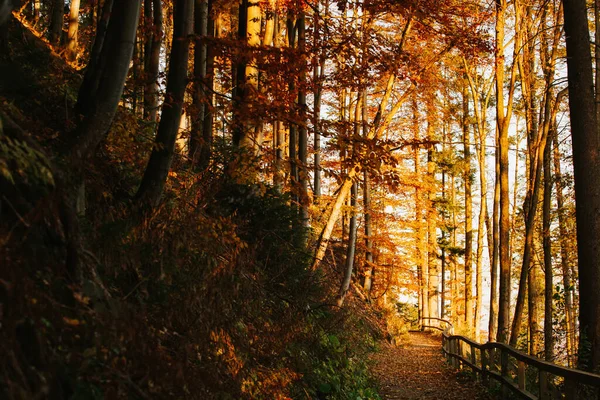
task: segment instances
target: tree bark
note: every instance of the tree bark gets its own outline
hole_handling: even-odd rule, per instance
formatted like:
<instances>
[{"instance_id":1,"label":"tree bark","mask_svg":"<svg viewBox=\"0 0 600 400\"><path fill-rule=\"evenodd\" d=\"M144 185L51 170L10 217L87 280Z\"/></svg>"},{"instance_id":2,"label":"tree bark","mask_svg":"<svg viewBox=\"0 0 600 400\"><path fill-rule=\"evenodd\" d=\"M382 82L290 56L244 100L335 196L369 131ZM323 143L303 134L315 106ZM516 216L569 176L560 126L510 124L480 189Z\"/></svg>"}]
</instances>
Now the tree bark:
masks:
<instances>
[{"instance_id":1,"label":"tree bark","mask_svg":"<svg viewBox=\"0 0 600 400\"><path fill-rule=\"evenodd\" d=\"M149 25L150 32L147 38L144 65L145 78L144 93L144 118L149 121L156 123L158 120L158 103L159 85L158 81L160 68L160 52L164 33L163 30L163 12L161 0L145 0L145 9L146 21Z\"/></svg>"},{"instance_id":2,"label":"tree bark","mask_svg":"<svg viewBox=\"0 0 600 400\"><path fill-rule=\"evenodd\" d=\"M351 191L351 206L352 208L349 227L349 237L346 258L346 263L344 277L337 296L336 302L338 307L342 307L351 282L353 269L357 236L357 216L356 212L357 184L353 183Z\"/></svg>"},{"instance_id":3,"label":"tree bark","mask_svg":"<svg viewBox=\"0 0 600 400\"><path fill-rule=\"evenodd\" d=\"M107 52L107 50L103 50L112 13L113 4L114 0L105 0L104 4L102 8L101 16L98 21L94 43L92 47L90 58L86 67L83 80L78 92L77 102L75 106L76 112L81 115L89 114L92 102L97 96L103 69L106 65L107 61L107 57L102 55L102 51Z\"/></svg>"},{"instance_id":4,"label":"tree bark","mask_svg":"<svg viewBox=\"0 0 600 400\"><path fill-rule=\"evenodd\" d=\"M141 0L130 0L115 3L107 30L105 41L102 45L101 53L98 58L98 65L90 65L92 69L90 73L96 76L90 76L87 83L85 78L79 93L85 97L80 99L83 113L83 119L73 135L72 156L74 160L83 160L91 154L108 132L111 125L123 92L124 85L132 58L141 6ZM92 93L84 92L86 83L91 86ZM94 92L96 96L90 97Z\"/></svg>"},{"instance_id":5,"label":"tree bark","mask_svg":"<svg viewBox=\"0 0 600 400\"><path fill-rule=\"evenodd\" d=\"M214 36L214 23L210 15L212 7L212 0L195 0L195 34L194 59L194 89L193 94L194 114L192 118L192 126L189 143L189 157L193 165L203 169L207 167L210 161L213 135L212 134L212 118L213 80L214 58L212 47L207 45L207 39Z\"/></svg>"},{"instance_id":6,"label":"tree bark","mask_svg":"<svg viewBox=\"0 0 600 400\"><path fill-rule=\"evenodd\" d=\"M585 0L564 0L564 26L566 39L569 98L576 200L576 211L580 293L580 326L579 367L587 370L596 371L600 370L600 297L598 293L600 289L600 176L597 172L600 166L599 139L595 108L593 87L592 61L590 53L590 43Z\"/></svg>"},{"instance_id":7,"label":"tree bark","mask_svg":"<svg viewBox=\"0 0 600 400\"><path fill-rule=\"evenodd\" d=\"M71 0L69 19L68 35L67 44L67 57L70 61L77 59L77 38L78 32L79 22L80 0Z\"/></svg>"},{"instance_id":8,"label":"tree bark","mask_svg":"<svg viewBox=\"0 0 600 400\"><path fill-rule=\"evenodd\" d=\"M554 357L553 318L553 272L552 259L551 236L551 207L552 185L551 158L551 154L552 140L548 140L544 150L544 160L543 164L544 172L543 218L542 226L544 261L544 343L544 356L547 361L552 361Z\"/></svg>"},{"instance_id":9,"label":"tree bark","mask_svg":"<svg viewBox=\"0 0 600 400\"><path fill-rule=\"evenodd\" d=\"M515 59L514 54L509 89L509 94L506 109L504 98L504 45L505 15L507 4L506 0L496 0L496 44L495 61L496 91L497 99L496 112L497 132L498 138L497 142L499 155L499 174L498 178L500 190L499 213L499 239L498 243L499 251L500 278L498 324L498 332L497 341L504 342L508 341L510 322L510 299L511 259L509 251L510 241L509 183L508 132L512 110L512 106L515 83ZM518 51L519 41L515 37L515 55Z\"/></svg>"},{"instance_id":10,"label":"tree bark","mask_svg":"<svg viewBox=\"0 0 600 400\"><path fill-rule=\"evenodd\" d=\"M465 195L465 253L464 257L465 263L465 323L470 335L472 335L476 332L472 289L473 285L472 258L472 244L473 240L472 223L473 216L472 205L472 186L471 157L469 125L469 104L466 92L466 85L463 85L462 99L463 103L462 127L463 133L464 169L463 176Z\"/></svg>"},{"instance_id":11,"label":"tree bark","mask_svg":"<svg viewBox=\"0 0 600 400\"><path fill-rule=\"evenodd\" d=\"M560 154L558 137L556 119L553 123L553 140L554 144L553 153L553 164L556 186L557 215L559 223L559 239L561 262L562 281L563 283L565 301L565 332L567 352L567 358L568 366L572 368L575 364L576 344L576 315L574 301L574 296L573 269L571 263L572 258L568 243L569 237L566 221L563 188L563 178L561 170Z\"/></svg>"},{"instance_id":12,"label":"tree bark","mask_svg":"<svg viewBox=\"0 0 600 400\"><path fill-rule=\"evenodd\" d=\"M62 34L64 14L64 0L53 0L52 5L52 9L50 25L49 30L49 40L51 44L55 45L59 45L61 40Z\"/></svg>"},{"instance_id":13,"label":"tree bark","mask_svg":"<svg viewBox=\"0 0 600 400\"><path fill-rule=\"evenodd\" d=\"M300 65L300 82L298 90L298 115L300 122L298 129L298 161L299 197L299 215L301 222L303 228L307 229L309 226L309 219L308 208L309 204L308 189L309 176L308 167L308 145L307 118L306 91L306 64ZM302 10L297 18L298 40L298 49L301 55L306 52L306 36L305 15ZM360 117L358 114L358 105L354 124L358 124ZM353 217L356 218L356 213Z\"/></svg>"},{"instance_id":14,"label":"tree bark","mask_svg":"<svg viewBox=\"0 0 600 400\"><path fill-rule=\"evenodd\" d=\"M139 189L136 196L140 201L151 207L156 207L160 201L174 154L174 148L180 124L184 97L187 85L187 75L191 26L189 16L192 11L193 4L192 0L176 0L174 4L174 18L173 41L169 64L169 70L167 78L166 99L163 104L162 113L155 141L155 145L152 152Z\"/></svg>"}]
</instances>

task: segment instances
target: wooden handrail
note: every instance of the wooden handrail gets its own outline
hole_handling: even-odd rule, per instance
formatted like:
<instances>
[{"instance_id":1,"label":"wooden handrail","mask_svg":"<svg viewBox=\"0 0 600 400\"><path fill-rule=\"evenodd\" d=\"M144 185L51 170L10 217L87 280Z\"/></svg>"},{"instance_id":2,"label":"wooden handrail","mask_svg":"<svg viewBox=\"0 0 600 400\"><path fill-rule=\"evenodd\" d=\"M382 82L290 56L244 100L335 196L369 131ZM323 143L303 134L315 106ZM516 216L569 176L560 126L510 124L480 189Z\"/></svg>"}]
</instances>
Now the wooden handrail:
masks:
<instances>
[{"instance_id":1,"label":"wooden handrail","mask_svg":"<svg viewBox=\"0 0 600 400\"><path fill-rule=\"evenodd\" d=\"M421 317L421 320L438 321L438 322L447 324L447 325L444 329L440 326L425 324L421 321L420 327L423 328L430 328L439 330L443 332L450 333L452 333L453 329L453 326L451 322L445 319L434 317Z\"/></svg>"},{"instance_id":2,"label":"wooden handrail","mask_svg":"<svg viewBox=\"0 0 600 400\"><path fill-rule=\"evenodd\" d=\"M463 336L449 334L447 329L442 335L442 346L445 357L457 368L468 367L487 383L490 377L499 382L502 389L502 398L521 398L534 400L539 399L545 400L550 399L600 399L600 375L562 366L542 360L524 353L504 343L492 342L481 344ZM527 387L526 376L526 366L537 368L537 387L535 391ZM551 376L564 378L564 384L560 388L552 383ZM509 356L517 361L516 371L510 370ZM511 376L512 372L516 373L516 380ZM500 362L498 371L497 361ZM586 385L585 389L580 385Z\"/></svg>"}]
</instances>

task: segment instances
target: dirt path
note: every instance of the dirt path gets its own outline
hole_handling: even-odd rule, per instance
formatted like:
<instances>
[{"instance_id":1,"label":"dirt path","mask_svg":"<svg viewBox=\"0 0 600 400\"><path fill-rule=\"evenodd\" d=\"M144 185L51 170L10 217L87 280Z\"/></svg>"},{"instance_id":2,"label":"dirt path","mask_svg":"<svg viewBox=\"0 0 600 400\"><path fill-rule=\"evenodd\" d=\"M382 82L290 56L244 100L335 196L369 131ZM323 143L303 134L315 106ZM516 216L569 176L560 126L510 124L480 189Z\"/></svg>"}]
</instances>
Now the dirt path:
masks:
<instances>
[{"instance_id":1,"label":"dirt path","mask_svg":"<svg viewBox=\"0 0 600 400\"><path fill-rule=\"evenodd\" d=\"M380 393L383 399L388 400L422 399L451 400L489 400L494 399L484 388L465 374L457 374L446 362L441 352L441 343L439 337L424 333L410 333L410 342L402 347L395 347L387 344L374 358L375 363L374 372L380 387Z\"/></svg>"}]
</instances>

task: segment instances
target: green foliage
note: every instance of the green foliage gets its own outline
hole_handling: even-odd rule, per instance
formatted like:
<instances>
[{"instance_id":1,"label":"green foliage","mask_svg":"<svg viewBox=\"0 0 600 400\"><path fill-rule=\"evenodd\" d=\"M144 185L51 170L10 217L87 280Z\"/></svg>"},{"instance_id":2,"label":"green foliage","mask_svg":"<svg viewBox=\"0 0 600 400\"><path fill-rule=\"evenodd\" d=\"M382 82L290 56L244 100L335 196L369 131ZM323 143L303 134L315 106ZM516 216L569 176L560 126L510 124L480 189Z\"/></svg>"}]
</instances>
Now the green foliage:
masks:
<instances>
[{"instance_id":1,"label":"green foliage","mask_svg":"<svg viewBox=\"0 0 600 400\"><path fill-rule=\"evenodd\" d=\"M13 185L42 187L44 186L53 187L55 183L46 158L42 153L22 141L12 139L2 133L2 123L0 120L0 177L4 179Z\"/></svg>"},{"instance_id":2,"label":"green foliage","mask_svg":"<svg viewBox=\"0 0 600 400\"><path fill-rule=\"evenodd\" d=\"M311 398L348 400L367 399L377 400L381 399L368 372L367 354L375 350L375 341L372 334L356 327L361 324L354 325L357 321L348 320L345 327L341 327L334 333L325 331L321 327L325 319L332 318L326 313L314 313L310 320L320 337L316 344L307 349L292 349L294 357L299 364L299 369L303 374L302 386L296 387L293 398L303 398L301 389L309 394ZM349 326L355 326L354 330Z\"/></svg>"}]
</instances>

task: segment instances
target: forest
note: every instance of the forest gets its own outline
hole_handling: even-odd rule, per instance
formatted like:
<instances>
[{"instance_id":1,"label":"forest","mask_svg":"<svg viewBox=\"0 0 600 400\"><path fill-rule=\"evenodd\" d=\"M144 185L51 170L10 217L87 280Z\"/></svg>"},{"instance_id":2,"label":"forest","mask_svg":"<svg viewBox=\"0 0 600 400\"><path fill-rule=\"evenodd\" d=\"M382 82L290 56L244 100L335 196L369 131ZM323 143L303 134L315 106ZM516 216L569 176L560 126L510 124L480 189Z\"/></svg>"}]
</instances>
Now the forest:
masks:
<instances>
[{"instance_id":1,"label":"forest","mask_svg":"<svg viewBox=\"0 0 600 400\"><path fill-rule=\"evenodd\" d=\"M600 34L600 1L562 0L0 0L0 398L15 399L381 399L372 360L384 345L403 346L411 332L443 319L454 332L479 343L498 342L557 365L600 374L600 52L595 40Z\"/></svg>"}]
</instances>

